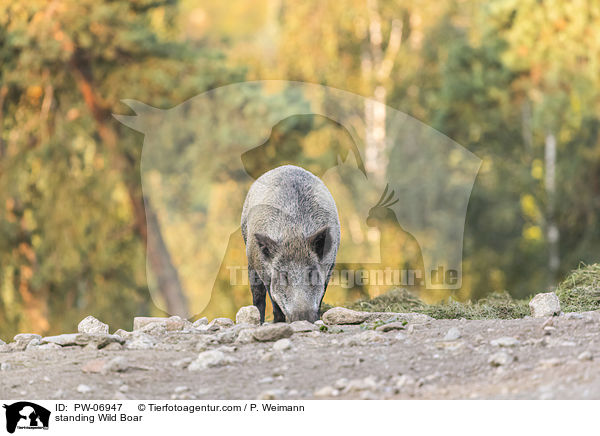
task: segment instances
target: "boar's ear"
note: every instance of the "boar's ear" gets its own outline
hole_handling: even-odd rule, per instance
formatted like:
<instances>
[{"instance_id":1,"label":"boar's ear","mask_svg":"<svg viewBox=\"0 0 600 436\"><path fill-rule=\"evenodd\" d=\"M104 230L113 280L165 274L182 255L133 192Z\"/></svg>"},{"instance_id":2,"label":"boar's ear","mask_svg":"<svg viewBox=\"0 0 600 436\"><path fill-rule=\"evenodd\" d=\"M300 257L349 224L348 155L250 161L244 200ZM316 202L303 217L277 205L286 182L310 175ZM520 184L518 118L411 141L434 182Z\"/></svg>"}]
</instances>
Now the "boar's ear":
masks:
<instances>
[{"instance_id":1,"label":"boar's ear","mask_svg":"<svg viewBox=\"0 0 600 436\"><path fill-rule=\"evenodd\" d=\"M272 259L274 255L277 250L277 243L267 236L259 233L255 233L254 236L261 251L264 256L268 259Z\"/></svg>"},{"instance_id":2,"label":"boar's ear","mask_svg":"<svg viewBox=\"0 0 600 436\"><path fill-rule=\"evenodd\" d=\"M324 227L312 235L307 238L307 240L311 248L318 257L321 261L324 256L328 253L331 248L332 244L330 233L328 227Z\"/></svg>"}]
</instances>

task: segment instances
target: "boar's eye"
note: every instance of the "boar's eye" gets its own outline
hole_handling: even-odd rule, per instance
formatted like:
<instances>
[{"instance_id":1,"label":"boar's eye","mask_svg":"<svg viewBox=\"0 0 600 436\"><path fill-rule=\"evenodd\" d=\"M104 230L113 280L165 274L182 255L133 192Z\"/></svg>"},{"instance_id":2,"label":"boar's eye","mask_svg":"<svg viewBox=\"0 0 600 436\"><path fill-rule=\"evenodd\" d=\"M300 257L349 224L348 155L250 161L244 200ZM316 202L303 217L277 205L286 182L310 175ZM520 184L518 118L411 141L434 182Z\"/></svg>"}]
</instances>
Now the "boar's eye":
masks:
<instances>
[{"instance_id":1,"label":"boar's eye","mask_svg":"<svg viewBox=\"0 0 600 436\"><path fill-rule=\"evenodd\" d=\"M268 259L272 259L277 249L277 243L267 236L261 234L255 233L254 236L257 242L259 248L264 256Z\"/></svg>"}]
</instances>

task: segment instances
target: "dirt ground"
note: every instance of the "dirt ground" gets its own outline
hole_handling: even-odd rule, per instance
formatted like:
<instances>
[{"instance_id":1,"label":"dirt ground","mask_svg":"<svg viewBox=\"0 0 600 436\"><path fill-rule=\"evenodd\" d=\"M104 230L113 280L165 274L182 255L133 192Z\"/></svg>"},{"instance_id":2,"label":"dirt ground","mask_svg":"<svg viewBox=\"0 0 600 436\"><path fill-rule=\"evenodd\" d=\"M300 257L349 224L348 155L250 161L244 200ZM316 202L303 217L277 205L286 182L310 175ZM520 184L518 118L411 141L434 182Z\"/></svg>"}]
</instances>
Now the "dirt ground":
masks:
<instances>
[{"instance_id":1,"label":"dirt ground","mask_svg":"<svg viewBox=\"0 0 600 436\"><path fill-rule=\"evenodd\" d=\"M194 371L185 367L199 355L197 341L212 333L182 333L161 339L165 345L145 350L132 350L117 346L99 350L90 347L70 346L57 349L33 349L0 353L0 399L288 399L600 399L600 310L545 319L491 320L433 320L384 333L359 326L335 326L325 332L320 330L293 334L287 342L218 343L208 345L205 350L220 350L224 359L217 365ZM100 372L99 367L118 356L124 357L116 367Z\"/></svg>"}]
</instances>

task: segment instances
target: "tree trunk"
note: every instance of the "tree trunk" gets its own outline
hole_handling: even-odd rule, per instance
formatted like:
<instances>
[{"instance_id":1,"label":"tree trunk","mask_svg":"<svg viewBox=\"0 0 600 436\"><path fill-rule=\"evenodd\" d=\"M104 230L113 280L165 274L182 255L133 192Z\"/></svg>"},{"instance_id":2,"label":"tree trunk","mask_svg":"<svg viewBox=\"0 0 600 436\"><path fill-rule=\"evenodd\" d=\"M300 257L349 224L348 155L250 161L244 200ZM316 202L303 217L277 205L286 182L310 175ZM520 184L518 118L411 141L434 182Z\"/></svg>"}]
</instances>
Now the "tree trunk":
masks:
<instances>
[{"instance_id":1,"label":"tree trunk","mask_svg":"<svg viewBox=\"0 0 600 436\"><path fill-rule=\"evenodd\" d=\"M366 141L365 152L365 165L368 175L382 185L385 183L388 161L386 150L386 107L387 91L385 86L393 67L395 59L401 44L402 36L402 22L398 20L393 20L388 42L385 52L382 47L383 40L381 18L378 8L377 0L368 0L367 5L369 20L369 44L365 46L362 56L361 66L363 79L367 82L373 91L372 99L365 102L365 137Z\"/></svg>"},{"instance_id":2,"label":"tree trunk","mask_svg":"<svg viewBox=\"0 0 600 436\"><path fill-rule=\"evenodd\" d=\"M70 64L77 85L96 123L96 129L103 142L108 148L114 165L123 175L131 203L136 229L146 247L149 262L160 293L165 303L167 312L172 315L178 315L185 318L189 316L187 301L182 288L178 273L173 263L163 238L158 219L148 199L144 205L139 179L131 176L137 171L136 162L117 148L118 142L116 133L110 124L112 119L110 111L94 90L88 64L82 64L75 56Z\"/></svg>"},{"instance_id":3,"label":"tree trunk","mask_svg":"<svg viewBox=\"0 0 600 436\"><path fill-rule=\"evenodd\" d=\"M554 133L548 133L545 140L545 186L547 197L547 210L546 225L547 223L546 233L548 245L548 263L550 287L554 287L560 263L559 246L560 233L555 219L556 189L556 178L555 174L556 162L556 139Z\"/></svg>"}]
</instances>

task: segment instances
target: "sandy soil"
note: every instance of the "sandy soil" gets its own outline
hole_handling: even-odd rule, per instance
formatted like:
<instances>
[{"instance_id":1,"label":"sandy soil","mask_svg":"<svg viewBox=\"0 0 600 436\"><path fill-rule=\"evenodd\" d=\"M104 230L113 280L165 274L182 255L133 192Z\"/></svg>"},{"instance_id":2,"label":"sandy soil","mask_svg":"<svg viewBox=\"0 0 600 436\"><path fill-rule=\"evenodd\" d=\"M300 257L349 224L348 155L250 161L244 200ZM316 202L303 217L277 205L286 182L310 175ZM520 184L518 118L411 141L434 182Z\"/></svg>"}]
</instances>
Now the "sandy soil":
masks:
<instances>
[{"instance_id":1,"label":"sandy soil","mask_svg":"<svg viewBox=\"0 0 600 436\"><path fill-rule=\"evenodd\" d=\"M0 399L310 399L314 398L369 399L599 399L600 393L600 311L544 319L466 321L462 320L437 320L419 324L408 324L405 329L382 333L357 326L333 327L327 332L317 331L293 334L289 349L275 350L273 342L209 344L205 349L222 351L225 360L216 366L193 372L185 367L199 355L198 340L206 344L206 333L172 333L158 340L159 344L148 350L131 350L118 346L111 350L72 346L49 350L7 351L0 353ZM118 356L124 357L114 369L102 365ZM502 346L491 342L502 337L509 337Z\"/></svg>"}]
</instances>

